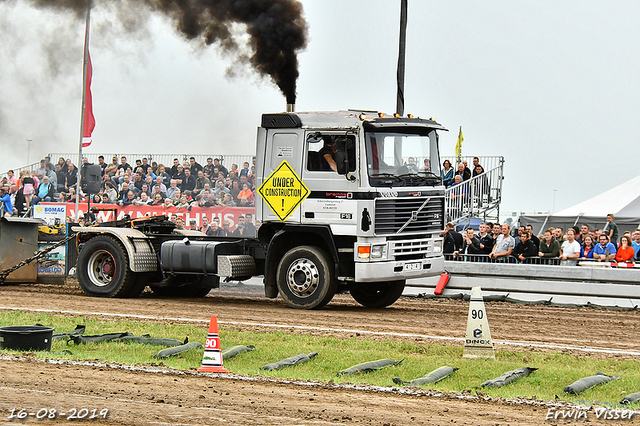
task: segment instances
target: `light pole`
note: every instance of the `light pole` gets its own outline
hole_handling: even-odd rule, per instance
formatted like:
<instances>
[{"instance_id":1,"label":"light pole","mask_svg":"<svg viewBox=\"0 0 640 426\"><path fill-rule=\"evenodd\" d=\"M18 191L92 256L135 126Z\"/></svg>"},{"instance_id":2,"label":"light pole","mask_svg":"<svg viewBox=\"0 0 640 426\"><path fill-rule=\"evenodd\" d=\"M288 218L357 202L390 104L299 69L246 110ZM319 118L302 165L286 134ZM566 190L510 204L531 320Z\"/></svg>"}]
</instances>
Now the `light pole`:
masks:
<instances>
[{"instance_id":1,"label":"light pole","mask_svg":"<svg viewBox=\"0 0 640 426\"><path fill-rule=\"evenodd\" d=\"M32 139L27 139L26 141L28 142L27 161L27 165L30 165L30 145L32 141Z\"/></svg>"},{"instance_id":2,"label":"light pole","mask_svg":"<svg viewBox=\"0 0 640 426\"><path fill-rule=\"evenodd\" d=\"M554 193L553 198L553 204L552 215L555 211L555 205L556 195L557 189L553 189Z\"/></svg>"}]
</instances>

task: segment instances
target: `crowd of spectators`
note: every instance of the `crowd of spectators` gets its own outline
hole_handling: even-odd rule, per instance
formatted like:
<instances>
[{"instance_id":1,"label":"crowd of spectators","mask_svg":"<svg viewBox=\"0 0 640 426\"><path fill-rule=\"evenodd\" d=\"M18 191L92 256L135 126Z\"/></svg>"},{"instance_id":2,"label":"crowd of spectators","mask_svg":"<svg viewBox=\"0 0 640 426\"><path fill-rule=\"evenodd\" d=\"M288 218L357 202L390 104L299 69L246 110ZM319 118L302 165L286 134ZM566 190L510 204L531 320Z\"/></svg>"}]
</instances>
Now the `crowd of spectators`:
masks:
<instances>
[{"instance_id":1,"label":"crowd of spectators","mask_svg":"<svg viewBox=\"0 0 640 426\"><path fill-rule=\"evenodd\" d=\"M480 166L479 157L473 157L473 168L469 169L467 160L461 162L457 165L457 169L455 172L451 162L447 158L443 162L443 166L441 172L443 184L447 188L459 185L477 176L482 175L485 171L481 164Z\"/></svg>"},{"instance_id":2,"label":"crowd of spectators","mask_svg":"<svg viewBox=\"0 0 640 426\"><path fill-rule=\"evenodd\" d=\"M604 229L592 229L587 224L572 227L564 231L562 227L549 228L537 236L533 233L532 225L522 225L512 231L510 224L481 223L477 234L473 228L467 228L462 234L455 231L453 223L448 223L443 234L444 240L443 251L449 260L523 263L575 265L578 260L591 260L601 262L614 262L635 264L636 260L640 261L640 227L632 232L626 232L618 239L618 228L614 221L614 214L609 214Z\"/></svg>"},{"instance_id":3,"label":"crowd of spectators","mask_svg":"<svg viewBox=\"0 0 640 426\"><path fill-rule=\"evenodd\" d=\"M22 169L17 177L11 169L3 179L0 188L0 199L3 215L30 216L32 207L42 202L75 202L78 196L80 202L90 201L96 204L110 204L122 207L130 205L161 205L167 207L174 206L178 209L188 209L193 206L206 207L253 207L255 196L255 156L252 164L245 162L240 169L235 163L228 169L216 158L207 157L207 163L203 166L196 162L194 156L182 164L176 157L170 167L155 162L149 163L148 158L136 159L132 167L125 156L112 158L111 163L106 163L103 156L98 156L98 164L101 169L101 188L97 194L85 194L77 189L78 179L78 168L68 159L60 158L57 163L52 164L49 157L45 157L37 168L31 171ZM82 164L89 164L85 157Z\"/></svg>"}]
</instances>

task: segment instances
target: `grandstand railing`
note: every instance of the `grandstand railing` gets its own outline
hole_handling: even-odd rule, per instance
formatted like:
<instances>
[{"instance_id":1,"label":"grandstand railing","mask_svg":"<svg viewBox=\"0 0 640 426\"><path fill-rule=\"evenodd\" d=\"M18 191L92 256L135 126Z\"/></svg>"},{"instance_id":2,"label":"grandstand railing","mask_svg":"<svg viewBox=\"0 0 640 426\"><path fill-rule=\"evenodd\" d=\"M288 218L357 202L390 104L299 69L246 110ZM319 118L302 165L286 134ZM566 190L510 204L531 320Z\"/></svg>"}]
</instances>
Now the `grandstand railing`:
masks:
<instances>
[{"instance_id":1,"label":"grandstand railing","mask_svg":"<svg viewBox=\"0 0 640 426\"><path fill-rule=\"evenodd\" d=\"M480 218L484 220L498 219L502 193L503 171L504 157L479 157L480 163L484 168L485 172L459 184L445 190L445 214L447 221L456 224L468 223L471 218ZM473 157L462 157L467 160L472 168ZM483 166L488 163L488 167Z\"/></svg>"},{"instance_id":2,"label":"grandstand railing","mask_svg":"<svg viewBox=\"0 0 640 426\"><path fill-rule=\"evenodd\" d=\"M133 165L137 159L147 158L150 164L155 161L159 164L163 164L168 167L173 167L173 158L178 158L181 163L188 160L192 155L200 165L205 166L207 157L218 158L222 164L228 169L233 164L237 164L240 170L246 160L251 166L253 155L225 155L221 154L217 155L211 154L158 154L114 153L93 153L89 154L83 153L90 163L98 163L98 156L103 155L106 163L111 165L111 161L114 156L118 157L118 163L120 163L120 157L125 156L129 164ZM53 164L57 163L59 158L70 159L75 166L80 164L78 153L50 153L49 156ZM19 167L12 168L17 176L21 170L34 170L40 166L40 159L37 162ZM0 177L7 176L7 170L0 172Z\"/></svg>"},{"instance_id":3,"label":"grandstand railing","mask_svg":"<svg viewBox=\"0 0 640 426\"><path fill-rule=\"evenodd\" d=\"M137 159L147 158L150 164L155 161L168 167L173 167L173 158L177 158L182 163L188 160L193 156L198 163L203 166L207 164L205 160L209 157L214 158L218 158L222 164L228 169L233 164L237 164L240 170L245 161L252 165L252 155L235 155L213 154L161 154L119 153L114 153L104 152L106 153L87 154L83 153L83 156L87 158L91 163L98 163L98 155L103 155L106 163L110 164L113 157L117 157L119 163L122 156L126 157L129 164L133 165ZM57 162L60 157L71 160L76 165L80 163L78 160L78 153L52 153L47 155L49 155L53 164Z\"/></svg>"},{"instance_id":4,"label":"grandstand railing","mask_svg":"<svg viewBox=\"0 0 640 426\"><path fill-rule=\"evenodd\" d=\"M496 259L491 259L488 254L467 254L458 252L443 254L446 261L468 262L487 263L515 264L538 265L553 265L589 267L628 269L631 268L640 268L640 263L630 262L616 262L612 256L612 261L599 261L591 259L581 258L573 259L563 264L559 257L542 257L534 256L521 260L512 255L508 256L503 256Z\"/></svg>"},{"instance_id":5,"label":"grandstand railing","mask_svg":"<svg viewBox=\"0 0 640 426\"><path fill-rule=\"evenodd\" d=\"M490 259L488 254L474 254L455 253L451 254L444 254L445 260L450 261L475 262L488 263L498 263L521 264L546 265L560 265L561 259L558 257L530 257L523 261L513 256L503 256L496 259Z\"/></svg>"}]
</instances>

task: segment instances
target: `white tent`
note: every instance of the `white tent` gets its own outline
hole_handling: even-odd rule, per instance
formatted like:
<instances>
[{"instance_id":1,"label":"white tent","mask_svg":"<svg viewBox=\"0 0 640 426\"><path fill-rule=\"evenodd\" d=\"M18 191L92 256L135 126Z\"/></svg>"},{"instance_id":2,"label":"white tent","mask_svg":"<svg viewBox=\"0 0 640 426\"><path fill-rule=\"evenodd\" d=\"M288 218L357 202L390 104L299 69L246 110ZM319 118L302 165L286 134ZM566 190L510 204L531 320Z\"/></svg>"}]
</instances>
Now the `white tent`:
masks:
<instances>
[{"instance_id":1,"label":"white tent","mask_svg":"<svg viewBox=\"0 0 640 426\"><path fill-rule=\"evenodd\" d=\"M640 175L587 200L550 215L524 215L520 217L520 224L532 224L536 234L551 226L562 226L564 230L575 225L587 224L593 229L603 228L606 223L606 216L610 213L614 213L614 221L619 227L621 232L628 230L633 230L640 227Z\"/></svg>"}]
</instances>

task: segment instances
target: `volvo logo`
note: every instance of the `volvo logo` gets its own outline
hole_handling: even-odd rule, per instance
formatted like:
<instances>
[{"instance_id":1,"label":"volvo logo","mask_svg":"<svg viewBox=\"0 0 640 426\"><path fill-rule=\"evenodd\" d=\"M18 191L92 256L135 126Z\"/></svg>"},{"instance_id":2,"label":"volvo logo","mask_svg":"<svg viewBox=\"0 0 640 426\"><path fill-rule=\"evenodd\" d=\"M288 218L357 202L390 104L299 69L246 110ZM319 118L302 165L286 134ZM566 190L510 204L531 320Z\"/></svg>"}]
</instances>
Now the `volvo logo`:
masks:
<instances>
[{"instance_id":1,"label":"volvo logo","mask_svg":"<svg viewBox=\"0 0 640 426\"><path fill-rule=\"evenodd\" d=\"M418 211L412 211L411 214L411 221L417 221L418 217Z\"/></svg>"},{"instance_id":2,"label":"volvo logo","mask_svg":"<svg viewBox=\"0 0 640 426\"><path fill-rule=\"evenodd\" d=\"M381 191L377 194L382 198L394 198L398 197L398 192L396 191Z\"/></svg>"}]
</instances>

